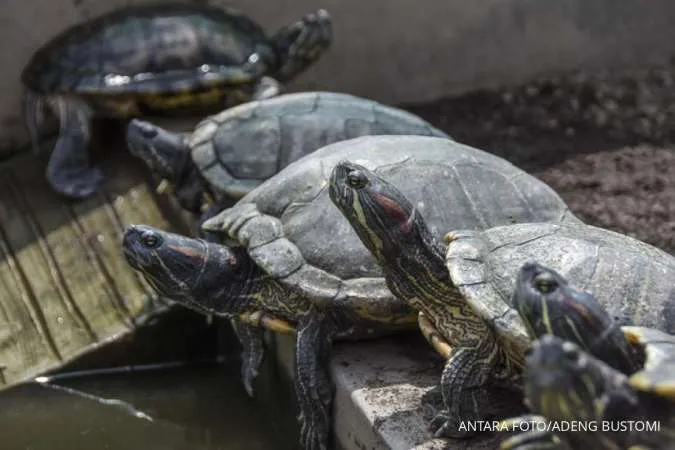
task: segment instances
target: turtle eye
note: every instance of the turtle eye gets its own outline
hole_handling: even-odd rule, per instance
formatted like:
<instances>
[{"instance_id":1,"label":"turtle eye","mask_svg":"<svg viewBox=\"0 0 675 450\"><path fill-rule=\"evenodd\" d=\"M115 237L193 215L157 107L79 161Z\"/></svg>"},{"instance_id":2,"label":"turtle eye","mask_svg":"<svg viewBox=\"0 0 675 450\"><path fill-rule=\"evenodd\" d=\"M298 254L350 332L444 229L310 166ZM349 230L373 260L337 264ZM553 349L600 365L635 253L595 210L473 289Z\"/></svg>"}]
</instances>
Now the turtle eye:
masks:
<instances>
[{"instance_id":1,"label":"turtle eye","mask_svg":"<svg viewBox=\"0 0 675 450\"><path fill-rule=\"evenodd\" d=\"M347 176L347 182L349 186L353 188L358 189L365 187L368 183L368 179L361 171L357 170L352 170L354 171L349 172Z\"/></svg>"},{"instance_id":2,"label":"turtle eye","mask_svg":"<svg viewBox=\"0 0 675 450\"><path fill-rule=\"evenodd\" d=\"M575 345L570 342L564 342L562 348L565 356L570 362L577 363L580 358L580 354L579 350Z\"/></svg>"},{"instance_id":3,"label":"turtle eye","mask_svg":"<svg viewBox=\"0 0 675 450\"><path fill-rule=\"evenodd\" d=\"M542 273L535 278L534 283L535 287L539 292L543 294L547 294L553 292L558 286L557 282L550 274L546 273Z\"/></svg>"},{"instance_id":4,"label":"turtle eye","mask_svg":"<svg viewBox=\"0 0 675 450\"><path fill-rule=\"evenodd\" d=\"M144 246L148 248L156 248L161 245L162 241L161 237L153 233L144 233L141 237L141 241Z\"/></svg>"},{"instance_id":5,"label":"turtle eye","mask_svg":"<svg viewBox=\"0 0 675 450\"><path fill-rule=\"evenodd\" d=\"M149 139L156 137L158 133L157 128L154 127L147 124L144 124L144 125L140 127L140 132L143 137Z\"/></svg>"}]
</instances>

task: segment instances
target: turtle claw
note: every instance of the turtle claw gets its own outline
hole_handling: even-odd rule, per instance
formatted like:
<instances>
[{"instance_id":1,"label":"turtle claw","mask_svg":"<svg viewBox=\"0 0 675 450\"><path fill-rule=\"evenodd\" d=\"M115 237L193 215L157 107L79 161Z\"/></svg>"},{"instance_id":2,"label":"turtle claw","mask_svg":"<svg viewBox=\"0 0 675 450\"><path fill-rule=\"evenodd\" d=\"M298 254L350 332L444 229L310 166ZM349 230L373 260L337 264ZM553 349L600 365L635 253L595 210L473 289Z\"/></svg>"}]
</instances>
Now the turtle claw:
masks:
<instances>
[{"instance_id":1,"label":"turtle claw","mask_svg":"<svg viewBox=\"0 0 675 450\"><path fill-rule=\"evenodd\" d=\"M301 430L300 442L305 450L328 450L327 443L328 440L326 432L321 430L320 429L309 424L305 421L302 421L303 424Z\"/></svg>"},{"instance_id":2,"label":"turtle claw","mask_svg":"<svg viewBox=\"0 0 675 450\"><path fill-rule=\"evenodd\" d=\"M436 415L432 420L429 426L434 438L444 437L448 427L450 417L447 410L443 410Z\"/></svg>"},{"instance_id":3,"label":"turtle claw","mask_svg":"<svg viewBox=\"0 0 675 450\"><path fill-rule=\"evenodd\" d=\"M253 381L257 378L265 351L264 346L264 329L250 325L238 319L232 319L231 324L242 346L241 359L241 379L247 393L250 397L254 397Z\"/></svg>"},{"instance_id":4,"label":"turtle claw","mask_svg":"<svg viewBox=\"0 0 675 450\"><path fill-rule=\"evenodd\" d=\"M461 430L460 421L450 415L449 410L441 410L432 420L429 426L434 438L466 438L472 436L473 433L463 430Z\"/></svg>"}]
</instances>

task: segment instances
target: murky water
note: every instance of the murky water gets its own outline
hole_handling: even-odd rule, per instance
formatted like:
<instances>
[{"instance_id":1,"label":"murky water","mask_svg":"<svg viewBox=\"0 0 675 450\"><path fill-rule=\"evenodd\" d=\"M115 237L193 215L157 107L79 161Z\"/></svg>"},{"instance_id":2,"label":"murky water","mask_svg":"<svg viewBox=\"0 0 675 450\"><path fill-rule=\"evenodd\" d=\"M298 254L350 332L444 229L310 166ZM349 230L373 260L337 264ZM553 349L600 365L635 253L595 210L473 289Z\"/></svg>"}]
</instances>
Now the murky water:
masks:
<instances>
[{"instance_id":1,"label":"murky water","mask_svg":"<svg viewBox=\"0 0 675 450\"><path fill-rule=\"evenodd\" d=\"M214 364L204 364L198 366L82 378L60 381L59 385L102 397L123 400L150 417L153 421L135 417L119 407L102 405L94 400L37 384L23 385L4 393L0 398L0 447L4 450L133 450L137 449L148 450L217 450L263 450L285 448L276 438L271 425L259 403L247 396L237 377L237 368Z\"/></svg>"}]
</instances>

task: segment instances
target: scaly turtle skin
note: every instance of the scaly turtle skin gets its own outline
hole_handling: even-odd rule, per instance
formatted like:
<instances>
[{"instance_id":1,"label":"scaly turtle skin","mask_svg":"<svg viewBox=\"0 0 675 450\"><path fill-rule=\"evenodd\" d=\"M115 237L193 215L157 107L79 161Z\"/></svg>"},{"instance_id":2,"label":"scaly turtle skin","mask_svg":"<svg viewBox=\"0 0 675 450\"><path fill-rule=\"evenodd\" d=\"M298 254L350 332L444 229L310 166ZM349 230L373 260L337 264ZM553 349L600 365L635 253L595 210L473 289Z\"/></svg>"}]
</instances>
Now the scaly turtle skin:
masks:
<instances>
[{"instance_id":1,"label":"scaly turtle skin","mask_svg":"<svg viewBox=\"0 0 675 450\"><path fill-rule=\"evenodd\" d=\"M38 149L38 131L47 105L60 119L60 134L47 168L47 178L56 191L68 197L83 198L92 194L103 179L100 169L89 167L88 147L90 118L94 116L123 118L171 113L192 113L219 106L237 104L252 98L264 98L278 94L279 83L289 80L312 64L332 42L331 18L322 10L308 15L269 38L254 21L233 10L184 4L156 4L121 9L66 30L36 52L21 75L25 87L24 114L34 147Z\"/></svg>"},{"instance_id":2,"label":"scaly turtle skin","mask_svg":"<svg viewBox=\"0 0 675 450\"><path fill-rule=\"evenodd\" d=\"M222 233L231 240L231 247L165 235L156 230L133 228L127 232L124 247L131 264L144 274L149 281L176 301L199 310L229 316L260 310L289 323L297 329L296 344L295 388L301 412L303 446L308 449L325 448L331 421L332 390L327 365L333 338L373 336L376 332L414 326L417 314L389 292L377 262L363 245L345 218L336 210L329 197L328 186L333 167L346 168L338 162L344 159L355 160L401 187L428 215L430 224L438 236L449 227L483 227L520 220L558 220L572 217L557 194L537 180L497 157L443 138L418 136L367 136L328 145L293 163L242 198L236 205L204 223L204 229ZM504 210L495 211L481 193L472 191L473 183L483 183L503 193ZM439 204L438 198L459 198L451 210ZM153 238L144 236L160 236L165 244L154 248Z\"/></svg>"},{"instance_id":3,"label":"scaly turtle skin","mask_svg":"<svg viewBox=\"0 0 675 450\"><path fill-rule=\"evenodd\" d=\"M671 330L675 324L675 296L668 281L675 275L675 259L664 252L626 236L585 225L577 220L566 220L562 214L558 223L527 223L499 226L485 230L466 230L449 233L446 254L437 235L425 222L426 214L413 206L418 202L374 174L366 174L362 182L354 184L338 173L333 199L382 267L391 290L399 297L423 313L420 325L425 336L438 347L438 341L444 339L450 356L442 375L441 386L447 410L438 415L431 424L437 436L464 437L470 434L459 425L464 421L480 420L490 415L492 405L485 388L489 381L518 387L524 361L524 353L530 342L526 327L509 301L519 268L528 261L539 260L561 272L580 286L598 286L600 303L616 316L629 317L641 325ZM483 182L474 188L485 204L473 204L474 208L487 214L503 214L510 209L503 187ZM436 207L454 212L458 197L440 195Z\"/></svg>"},{"instance_id":4,"label":"scaly turtle skin","mask_svg":"<svg viewBox=\"0 0 675 450\"><path fill-rule=\"evenodd\" d=\"M675 336L652 329L637 327L627 327L627 332L640 339L639 344L645 346L647 360L644 370L629 377L588 353L575 344L552 335L544 335L534 343L527 356L524 383L528 406L537 415L508 420L503 425L513 426L524 421L541 423L540 431L523 433L506 440L499 446L503 450L555 450L584 448L609 450L632 449L671 450L675 448ZM545 424L549 421L557 422L559 426L566 423L595 424L598 430L565 432L554 435L545 431ZM637 430L603 431L602 426L609 424L627 426L632 421L640 424L659 425L658 430ZM644 383L645 378L651 380L648 388Z\"/></svg>"},{"instance_id":5,"label":"scaly turtle skin","mask_svg":"<svg viewBox=\"0 0 675 450\"><path fill-rule=\"evenodd\" d=\"M310 92L284 95L274 98L252 102L229 109L202 121L190 136L173 133L147 122L136 119L131 121L127 130L127 142L132 153L144 161L154 173L167 181L182 207L198 215L205 206L204 198L210 198L222 203L239 199L292 162L328 144L365 135L419 135L449 137L421 119L405 111L351 95L327 92Z\"/></svg>"},{"instance_id":6,"label":"scaly turtle skin","mask_svg":"<svg viewBox=\"0 0 675 450\"><path fill-rule=\"evenodd\" d=\"M654 420L658 417L674 426L675 400L675 336L650 328L627 326L622 328L604 309L592 294L572 288L566 280L556 272L538 264L527 263L521 269L513 296L514 303L534 340L549 334L580 347L584 352L588 352L587 358L596 358L612 368L605 368L593 361L585 374L570 372L565 354L560 357L560 367L552 368L557 374L545 379L541 372L550 371L541 355L529 364L525 374L526 399L535 413L545 416L534 419L542 422L546 418L553 420ZM596 433L577 435L568 433L557 436L552 433L538 432L521 434L502 442L502 449L564 448L565 439L578 446L581 439L594 448L627 448L638 443L662 446L666 435L670 432L671 448L675 448L675 429L666 430L653 442L653 436L612 435L608 437ZM569 378L583 376L595 381L565 391L566 387L578 382ZM628 410L621 410L617 403L618 399L631 399ZM534 418L525 416L508 421L511 425ZM556 386L545 384L555 380L559 376L566 380ZM585 392L588 386L596 387L596 394ZM670 413L654 411L655 407L666 408ZM586 400L588 404L573 404L578 399ZM556 344L551 344L554 349L552 355L561 355L556 350ZM608 402L603 405L600 399L604 399ZM622 374L613 374L616 369ZM571 392L578 392L576 398ZM570 408L567 412L564 405Z\"/></svg>"}]
</instances>

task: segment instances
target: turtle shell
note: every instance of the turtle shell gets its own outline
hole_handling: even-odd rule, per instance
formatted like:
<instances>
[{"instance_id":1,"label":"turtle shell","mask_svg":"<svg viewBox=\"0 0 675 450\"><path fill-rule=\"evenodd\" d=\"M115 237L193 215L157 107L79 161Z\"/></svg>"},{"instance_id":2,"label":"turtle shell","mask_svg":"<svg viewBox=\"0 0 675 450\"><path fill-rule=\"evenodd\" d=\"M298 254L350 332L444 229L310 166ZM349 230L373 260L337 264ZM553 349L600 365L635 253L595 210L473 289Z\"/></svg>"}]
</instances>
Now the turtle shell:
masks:
<instances>
[{"instance_id":1,"label":"turtle shell","mask_svg":"<svg viewBox=\"0 0 675 450\"><path fill-rule=\"evenodd\" d=\"M499 157L445 138L421 136L365 136L325 146L293 163L252 191L231 208L221 214L222 228L237 244L248 248L249 254L263 270L293 289L299 290L313 300L330 301L344 295L361 296L371 300L377 287L383 298L394 298L386 288L382 272L374 258L361 242L349 223L330 200L328 190L331 171L340 160L348 160L363 165L396 186L422 213L433 234L440 239L448 229L459 228L485 229L501 224L542 221L579 223L555 191L539 180Z\"/></svg>"},{"instance_id":2,"label":"turtle shell","mask_svg":"<svg viewBox=\"0 0 675 450\"><path fill-rule=\"evenodd\" d=\"M670 333L675 333L675 289L672 281L675 277L675 258L667 253L645 243L621 234L584 224L531 223L497 227L487 230L461 230L452 232L446 255L446 262L451 278L476 311L494 324L508 354L515 361L523 363L523 353L530 341L525 326L510 302L520 267L527 262L537 262L558 272L576 288L592 293L606 310L622 325L636 325L654 328Z\"/></svg>"},{"instance_id":3,"label":"turtle shell","mask_svg":"<svg viewBox=\"0 0 675 450\"><path fill-rule=\"evenodd\" d=\"M43 94L58 93L101 95L124 94L184 93L222 84L248 82L247 75L239 68L259 45L268 45L266 36L260 27L242 14L228 9L182 4L136 6L115 11L67 29L36 52L22 74L22 82L32 90Z\"/></svg>"},{"instance_id":4,"label":"turtle shell","mask_svg":"<svg viewBox=\"0 0 675 450\"><path fill-rule=\"evenodd\" d=\"M366 135L420 135L444 137L449 136L413 114L369 100L345 94L326 92L286 94L275 98L251 102L228 109L201 122L196 128L190 142L194 161L212 187L231 197L240 198L292 162L328 144Z\"/></svg>"},{"instance_id":5,"label":"turtle shell","mask_svg":"<svg viewBox=\"0 0 675 450\"><path fill-rule=\"evenodd\" d=\"M635 388L642 391L653 393L657 395L675 400L675 336L652 328L633 326L623 326L623 331L629 341L644 348L646 358L643 370L638 371L629 377L629 383Z\"/></svg>"}]
</instances>

